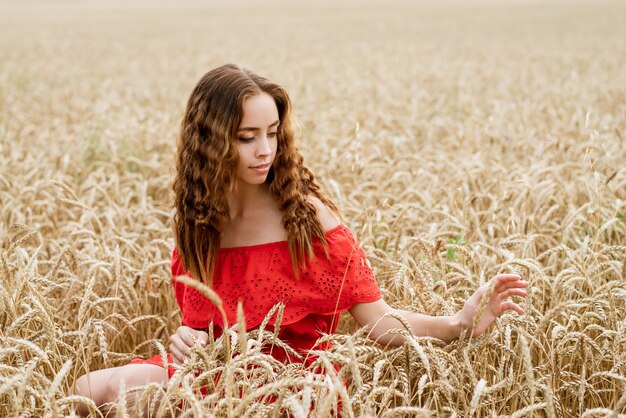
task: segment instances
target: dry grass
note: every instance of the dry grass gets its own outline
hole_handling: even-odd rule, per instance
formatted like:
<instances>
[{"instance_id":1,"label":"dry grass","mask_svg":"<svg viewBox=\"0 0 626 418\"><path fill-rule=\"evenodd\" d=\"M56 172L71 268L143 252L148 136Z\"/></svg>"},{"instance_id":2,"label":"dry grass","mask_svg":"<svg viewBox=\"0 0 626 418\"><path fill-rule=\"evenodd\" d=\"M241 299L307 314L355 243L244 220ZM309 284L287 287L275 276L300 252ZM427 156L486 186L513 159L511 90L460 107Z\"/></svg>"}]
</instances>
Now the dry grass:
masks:
<instances>
[{"instance_id":1,"label":"dry grass","mask_svg":"<svg viewBox=\"0 0 626 418\"><path fill-rule=\"evenodd\" d=\"M281 364L260 352L261 343L274 340L273 328L235 336L236 323L227 341L219 338L172 378L160 404L151 403L160 416L185 401L185 415L324 416L341 409L342 416L587 416L623 416L626 412L626 76L626 6L616 3L489 4L327 3L306 6L255 4L155 8L143 4L104 6L86 2L6 4L0 7L0 416L62 416L83 399L70 395L70 385L84 371L123 364L133 357L157 354L179 322L168 270L173 239L167 225L175 137L188 94L203 72L225 62L241 62L283 83L291 93L300 126L301 149L366 250L387 300L395 306L431 314L453 314L474 289L497 272L517 271L533 283L524 318L507 313L488 336L446 344L430 338L410 338L403 347L387 350L366 340L346 317L332 349L319 355L324 375ZM145 405L162 389L154 386L139 396ZM197 395L199 385L216 386L207 397ZM194 366L205 371L195 378ZM344 366L338 374L332 364Z\"/></svg>"}]
</instances>

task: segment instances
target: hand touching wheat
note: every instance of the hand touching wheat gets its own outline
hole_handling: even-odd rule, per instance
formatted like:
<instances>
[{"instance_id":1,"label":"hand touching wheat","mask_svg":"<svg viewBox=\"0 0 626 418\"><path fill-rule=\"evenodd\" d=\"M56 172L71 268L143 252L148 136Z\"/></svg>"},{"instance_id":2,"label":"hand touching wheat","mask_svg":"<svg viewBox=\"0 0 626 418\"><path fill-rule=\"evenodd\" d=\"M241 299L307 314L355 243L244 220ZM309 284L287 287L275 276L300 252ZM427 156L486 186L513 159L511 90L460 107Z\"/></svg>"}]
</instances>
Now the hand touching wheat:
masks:
<instances>
[{"instance_id":1,"label":"hand touching wheat","mask_svg":"<svg viewBox=\"0 0 626 418\"><path fill-rule=\"evenodd\" d=\"M474 337L479 336L485 332L501 314L509 310L514 310L520 314L524 314L524 310L516 303L507 299L512 296L526 297L527 292L524 288L528 286L529 282L521 280L520 276L513 274L499 274L483 285L466 301L463 308L457 315L459 321L463 329L471 329ZM488 296L487 300L483 301L483 296Z\"/></svg>"}]
</instances>

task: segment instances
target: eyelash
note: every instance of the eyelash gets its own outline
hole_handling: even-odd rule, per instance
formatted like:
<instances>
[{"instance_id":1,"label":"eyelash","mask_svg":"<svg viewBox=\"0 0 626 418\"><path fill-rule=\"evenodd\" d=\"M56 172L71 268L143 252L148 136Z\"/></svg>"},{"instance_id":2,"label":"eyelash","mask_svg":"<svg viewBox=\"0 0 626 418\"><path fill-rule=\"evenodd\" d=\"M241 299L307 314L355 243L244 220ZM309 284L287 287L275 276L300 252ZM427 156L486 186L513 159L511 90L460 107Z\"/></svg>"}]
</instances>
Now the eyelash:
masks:
<instances>
[{"instance_id":1,"label":"eyelash","mask_svg":"<svg viewBox=\"0 0 626 418\"><path fill-rule=\"evenodd\" d=\"M245 137L239 137L239 140L247 143L252 141L256 138L254 137L247 138ZM276 131L277 132L272 132L268 133L268 137L274 138L275 137L276 137L278 132Z\"/></svg>"}]
</instances>

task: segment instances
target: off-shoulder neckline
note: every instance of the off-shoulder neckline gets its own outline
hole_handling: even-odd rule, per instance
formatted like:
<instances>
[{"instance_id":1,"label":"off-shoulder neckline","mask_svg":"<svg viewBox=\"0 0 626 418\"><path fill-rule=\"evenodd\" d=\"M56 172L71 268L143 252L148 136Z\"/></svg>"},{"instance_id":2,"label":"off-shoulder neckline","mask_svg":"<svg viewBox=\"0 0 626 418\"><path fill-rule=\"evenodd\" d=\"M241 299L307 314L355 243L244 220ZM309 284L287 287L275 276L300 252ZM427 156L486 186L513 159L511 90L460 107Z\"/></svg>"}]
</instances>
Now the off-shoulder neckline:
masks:
<instances>
[{"instance_id":1,"label":"off-shoulder neckline","mask_svg":"<svg viewBox=\"0 0 626 418\"><path fill-rule=\"evenodd\" d=\"M221 248L217 252L219 253L226 253L234 251L247 251L279 246L287 245L287 240L278 241L258 244L252 245ZM325 236L327 237L345 228L343 224L340 224L332 228L325 231Z\"/></svg>"}]
</instances>

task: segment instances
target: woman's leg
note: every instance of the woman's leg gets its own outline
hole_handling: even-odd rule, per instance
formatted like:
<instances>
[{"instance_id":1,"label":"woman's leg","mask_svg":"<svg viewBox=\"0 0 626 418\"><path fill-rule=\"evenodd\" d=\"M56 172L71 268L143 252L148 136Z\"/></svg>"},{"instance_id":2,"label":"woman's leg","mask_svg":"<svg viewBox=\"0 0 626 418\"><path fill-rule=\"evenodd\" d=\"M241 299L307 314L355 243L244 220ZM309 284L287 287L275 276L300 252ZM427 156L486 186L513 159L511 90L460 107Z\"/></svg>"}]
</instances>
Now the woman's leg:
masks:
<instances>
[{"instance_id":1,"label":"woman's leg","mask_svg":"<svg viewBox=\"0 0 626 418\"><path fill-rule=\"evenodd\" d=\"M101 409L105 416L110 412L111 406L106 404L118 401L120 383L123 381L126 390L134 386L140 386L152 383L166 384L168 379L167 370L162 367L150 364L130 364L120 367L112 368L95 371L80 377L76 382L76 390L75 394L90 398L94 401L97 407ZM126 406L128 411L133 413L135 409L135 401L141 397L141 392L134 392L126 395ZM78 414L86 416L89 412L85 405L80 404L77 409Z\"/></svg>"}]
</instances>

